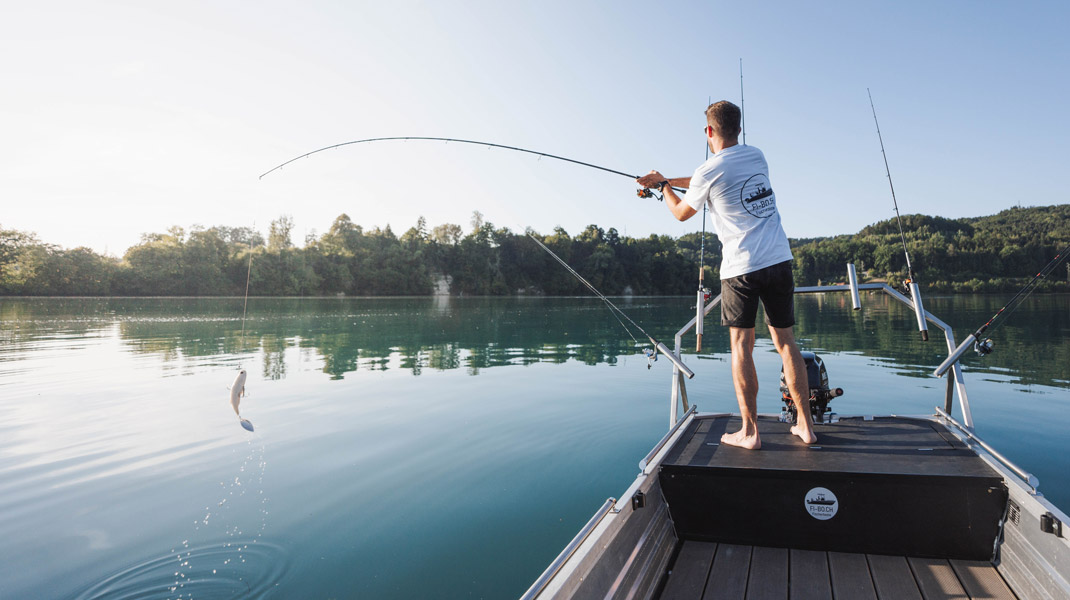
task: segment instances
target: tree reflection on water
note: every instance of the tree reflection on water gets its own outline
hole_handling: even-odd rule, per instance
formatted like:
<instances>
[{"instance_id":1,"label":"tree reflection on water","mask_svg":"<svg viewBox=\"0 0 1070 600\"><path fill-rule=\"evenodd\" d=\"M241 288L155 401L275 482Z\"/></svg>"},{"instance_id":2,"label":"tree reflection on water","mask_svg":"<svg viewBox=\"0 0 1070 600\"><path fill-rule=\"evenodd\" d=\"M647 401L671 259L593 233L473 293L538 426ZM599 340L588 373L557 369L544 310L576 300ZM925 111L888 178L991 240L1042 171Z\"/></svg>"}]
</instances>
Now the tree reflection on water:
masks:
<instances>
[{"instance_id":1,"label":"tree reflection on water","mask_svg":"<svg viewBox=\"0 0 1070 600\"><path fill-rule=\"evenodd\" d=\"M68 340L116 335L128 352L153 355L166 363L190 363L205 366L257 360L266 379L285 379L290 362L308 359L333 380L359 370L382 371L401 369L417 377L426 370L464 369L471 375L499 366L578 361L589 365L616 364L619 358L641 352L643 345L637 345L600 300L593 298L422 298L251 298L243 337L240 298L123 298L5 299L0 306L0 334L5 343L0 360L18 359L21 349L59 336ZM902 375L928 377L947 352L938 330L927 343L920 340L910 310L881 293L864 294L862 311L852 311L847 294L804 295L796 297L796 333L803 348L828 353L847 352L888 359ZM968 370L997 375L1022 384L1070 387L1065 365L1070 363L1070 295L1035 295L991 333L997 352L982 360L969 353L964 360ZM693 316L692 298L622 298L614 301L655 337L671 346L676 331ZM1009 295L960 295L926 298L926 308L953 327L959 341L999 310ZM719 325L719 310L715 308L707 318L702 355L716 357L728 353L727 331ZM691 332L683 339L684 354L694 354L694 336ZM631 333L645 343L638 331Z\"/></svg>"}]
</instances>

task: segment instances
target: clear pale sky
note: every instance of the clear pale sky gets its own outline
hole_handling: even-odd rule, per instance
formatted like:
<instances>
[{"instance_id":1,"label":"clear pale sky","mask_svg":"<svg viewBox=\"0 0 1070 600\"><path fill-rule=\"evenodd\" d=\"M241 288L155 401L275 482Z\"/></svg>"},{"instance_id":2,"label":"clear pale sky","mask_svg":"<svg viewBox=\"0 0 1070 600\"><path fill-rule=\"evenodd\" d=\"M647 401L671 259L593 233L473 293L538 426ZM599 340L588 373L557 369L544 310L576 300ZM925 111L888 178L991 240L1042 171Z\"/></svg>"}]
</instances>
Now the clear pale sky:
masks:
<instances>
[{"instance_id":1,"label":"clear pale sky","mask_svg":"<svg viewBox=\"0 0 1070 600\"><path fill-rule=\"evenodd\" d=\"M496 225L550 232L558 224L575 235L591 222L633 236L698 232L700 219L677 224L662 204L634 196L635 183L620 176L518 153L468 146L408 142L348 147L318 154L258 180L259 174L297 155L338 142L377 136L436 136L474 139L534 149L637 174L656 168L671 176L688 176L704 158L703 113L708 98L740 101L739 59L743 59L747 143L765 151L787 234L795 238L849 233L895 215L866 90L872 90L901 212L959 217L992 214L1008 207L1066 203L1064 158L1070 154L1068 5L1061 2L670 2L663 6L638 2L57 2L7 2L0 20L0 227L35 232L45 242L120 255L144 233L197 225L255 226L262 231L279 215L293 216L295 243L324 230L343 212L367 228L389 224L399 236L423 215L430 225L454 222L468 230L472 210Z\"/></svg>"}]
</instances>

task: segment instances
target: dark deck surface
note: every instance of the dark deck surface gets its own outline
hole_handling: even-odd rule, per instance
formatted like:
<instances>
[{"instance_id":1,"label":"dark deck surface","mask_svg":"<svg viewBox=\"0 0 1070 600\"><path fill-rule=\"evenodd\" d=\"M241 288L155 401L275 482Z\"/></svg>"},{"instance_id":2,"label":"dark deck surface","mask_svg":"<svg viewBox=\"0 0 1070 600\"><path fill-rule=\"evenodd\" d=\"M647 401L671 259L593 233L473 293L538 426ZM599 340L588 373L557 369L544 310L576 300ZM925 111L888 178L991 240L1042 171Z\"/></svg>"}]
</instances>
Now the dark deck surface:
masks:
<instances>
[{"instance_id":1,"label":"dark deck surface","mask_svg":"<svg viewBox=\"0 0 1070 600\"><path fill-rule=\"evenodd\" d=\"M866 422L862 419L846 419L834 424L822 424L814 427L819 439L815 445L807 446L789 431L790 425L769 417L759 417L762 450L755 452L720 444L721 434L741 428L738 415L696 419L664 463L670 465L719 468L919 475L976 476L992 476L992 470L967 447L940 425L926 420L883 416Z\"/></svg>"},{"instance_id":2,"label":"dark deck surface","mask_svg":"<svg viewBox=\"0 0 1070 600\"><path fill-rule=\"evenodd\" d=\"M681 547L660 597L664 600L695 600L726 599L753 600L858 600L1012 599L1016 597L993 566L987 562L813 551L688 541Z\"/></svg>"}]
</instances>

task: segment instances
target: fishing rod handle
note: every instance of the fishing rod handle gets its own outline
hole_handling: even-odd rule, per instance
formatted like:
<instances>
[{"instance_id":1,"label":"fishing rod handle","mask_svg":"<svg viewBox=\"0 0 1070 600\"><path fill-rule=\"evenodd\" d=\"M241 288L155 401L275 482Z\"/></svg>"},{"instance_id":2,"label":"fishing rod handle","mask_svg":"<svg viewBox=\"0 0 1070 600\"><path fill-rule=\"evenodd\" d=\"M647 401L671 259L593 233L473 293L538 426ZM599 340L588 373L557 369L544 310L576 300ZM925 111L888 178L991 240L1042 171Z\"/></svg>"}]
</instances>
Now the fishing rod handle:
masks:
<instances>
[{"instance_id":1,"label":"fishing rod handle","mask_svg":"<svg viewBox=\"0 0 1070 600\"><path fill-rule=\"evenodd\" d=\"M660 352L665 356L691 380L694 376L694 372L687 367L664 343L658 342L656 345L656 350Z\"/></svg>"}]
</instances>

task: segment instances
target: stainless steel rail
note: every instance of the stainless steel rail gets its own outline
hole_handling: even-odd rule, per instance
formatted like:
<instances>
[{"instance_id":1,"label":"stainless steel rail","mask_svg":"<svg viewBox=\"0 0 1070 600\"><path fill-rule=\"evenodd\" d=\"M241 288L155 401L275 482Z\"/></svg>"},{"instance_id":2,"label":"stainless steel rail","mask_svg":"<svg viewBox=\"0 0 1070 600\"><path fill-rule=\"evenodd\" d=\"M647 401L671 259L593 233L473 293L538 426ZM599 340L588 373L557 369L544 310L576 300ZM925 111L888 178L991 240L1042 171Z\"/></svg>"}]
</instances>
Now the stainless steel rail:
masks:
<instances>
[{"instance_id":1,"label":"stainless steel rail","mask_svg":"<svg viewBox=\"0 0 1070 600\"><path fill-rule=\"evenodd\" d=\"M1032 488L1034 494L1036 494L1039 483L1039 478L1019 467L973 433L971 429L964 426L957 421L940 408L936 408L937 414L944 419L972 441L976 443L1001 463L1020 477Z\"/></svg>"},{"instance_id":2,"label":"stainless steel rail","mask_svg":"<svg viewBox=\"0 0 1070 600\"><path fill-rule=\"evenodd\" d=\"M550 565L520 599L523 600L532 600L540 595L552 579L611 510L616 502L615 498L610 497Z\"/></svg>"},{"instance_id":3,"label":"stainless steel rail","mask_svg":"<svg viewBox=\"0 0 1070 600\"><path fill-rule=\"evenodd\" d=\"M915 304L912 300L885 283L871 283L866 284L796 287L795 294L845 292L855 295L857 290L881 291L908 307L919 315L923 313L927 321L943 331L948 350L949 356L957 350L953 330L945 323L924 309L920 312L915 309ZM952 371L953 384L949 378L948 395L945 402L945 410L949 413L952 405L952 392L958 397L966 429L972 430L974 423L960 366L957 362L947 368ZM686 398L686 390L681 371L674 367L670 400L670 429L681 419L678 413L681 395ZM680 357L683 335L696 326L698 314L675 334L675 354ZM701 312L704 317L722 300L719 293Z\"/></svg>"},{"instance_id":4,"label":"stainless steel rail","mask_svg":"<svg viewBox=\"0 0 1070 600\"><path fill-rule=\"evenodd\" d=\"M696 413L697 406L691 406L685 413L643 459L639 462L639 468L641 472L645 472L647 466L665 445L687 421L688 417Z\"/></svg>"}]
</instances>

